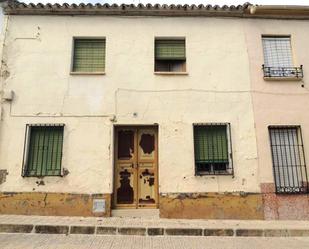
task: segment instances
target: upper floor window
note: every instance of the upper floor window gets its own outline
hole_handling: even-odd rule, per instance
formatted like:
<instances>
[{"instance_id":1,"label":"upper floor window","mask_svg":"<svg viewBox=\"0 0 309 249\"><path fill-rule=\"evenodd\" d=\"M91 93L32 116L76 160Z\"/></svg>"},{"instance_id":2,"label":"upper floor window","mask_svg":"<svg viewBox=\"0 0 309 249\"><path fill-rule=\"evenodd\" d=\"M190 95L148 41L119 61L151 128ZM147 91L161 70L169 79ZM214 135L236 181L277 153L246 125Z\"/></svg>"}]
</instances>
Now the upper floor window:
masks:
<instances>
[{"instance_id":1,"label":"upper floor window","mask_svg":"<svg viewBox=\"0 0 309 249\"><path fill-rule=\"evenodd\" d=\"M105 50L106 44L105 39L93 39L75 38L74 41L73 57L73 61L72 72L75 73L105 73Z\"/></svg>"},{"instance_id":2,"label":"upper floor window","mask_svg":"<svg viewBox=\"0 0 309 249\"><path fill-rule=\"evenodd\" d=\"M299 126L270 126L269 129L271 149L274 175L275 180L276 192L279 193L301 193L308 192L308 182L302 138L301 134L301 130Z\"/></svg>"},{"instance_id":3,"label":"upper floor window","mask_svg":"<svg viewBox=\"0 0 309 249\"><path fill-rule=\"evenodd\" d=\"M24 151L23 174L25 176L60 176L61 174L62 153L63 141L63 134L64 126L63 124L55 125L26 125L26 137Z\"/></svg>"},{"instance_id":4,"label":"upper floor window","mask_svg":"<svg viewBox=\"0 0 309 249\"><path fill-rule=\"evenodd\" d=\"M157 38L156 40L155 38L155 72L185 72L186 70L186 58L185 43L185 39L162 39Z\"/></svg>"},{"instance_id":5,"label":"upper floor window","mask_svg":"<svg viewBox=\"0 0 309 249\"><path fill-rule=\"evenodd\" d=\"M216 175L233 174L231 146L230 125L225 123L221 124L213 123L215 124L210 124L194 125L194 143L195 165L195 175Z\"/></svg>"},{"instance_id":6,"label":"upper floor window","mask_svg":"<svg viewBox=\"0 0 309 249\"><path fill-rule=\"evenodd\" d=\"M264 63L263 67L264 73L264 77L267 78L297 78L301 79L303 76L302 66L300 67L295 67L293 61L291 43L291 36L262 36L263 49L264 55Z\"/></svg>"}]
</instances>

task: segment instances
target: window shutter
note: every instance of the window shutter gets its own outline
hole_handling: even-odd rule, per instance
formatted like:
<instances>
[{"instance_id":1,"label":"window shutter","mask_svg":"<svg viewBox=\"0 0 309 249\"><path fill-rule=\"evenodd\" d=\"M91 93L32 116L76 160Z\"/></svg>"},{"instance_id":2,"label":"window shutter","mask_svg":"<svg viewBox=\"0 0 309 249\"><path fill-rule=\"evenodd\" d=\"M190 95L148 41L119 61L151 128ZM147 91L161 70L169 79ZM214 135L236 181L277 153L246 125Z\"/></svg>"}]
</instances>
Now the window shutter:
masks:
<instances>
[{"instance_id":1,"label":"window shutter","mask_svg":"<svg viewBox=\"0 0 309 249\"><path fill-rule=\"evenodd\" d=\"M61 172L61 159L63 139L63 127L55 127L51 129L50 129L48 133L46 146L47 144L46 159L46 174L49 175L59 175Z\"/></svg>"},{"instance_id":2,"label":"window shutter","mask_svg":"<svg viewBox=\"0 0 309 249\"><path fill-rule=\"evenodd\" d=\"M264 63L266 67L293 67L293 63L291 46L290 37L268 37L266 36L262 38L263 45L264 59Z\"/></svg>"},{"instance_id":3,"label":"window shutter","mask_svg":"<svg viewBox=\"0 0 309 249\"><path fill-rule=\"evenodd\" d=\"M34 127L32 128L31 129L30 143L29 152L29 158L27 167L28 175L33 176L40 174L41 174L42 158L42 141L41 137L43 137L40 127Z\"/></svg>"},{"instance_id":4,"label":"window shutter","mask_svg":"<svg viewBox=\"0 0 309 249\"><path fill-rule=\"evenodd\" d=\"M32 176L57 175L60 175L61 171L62 144L63 136L63 126L49 127L40 126L36 127L32 127L31 129L28 159L27 168L27 175Z\"/></svg>"},{"instance_id":5,"label":"window shutter","mask_svg":"<svg viewBox=\"0 0 309 249\"><path fill-rule=\"evenodd\" d=\"M222 125L218 125L214 126L196 126L194 132L195 158L197 163L229 163L228 154L228 140L227 135L226 126Z\"/></svg>"},{"instance_id":6,"label":"window shutter","mask_svg":"<svg viewBox=\"0 0 309 249\"><path fill-rule=\"evenodd\" d=\"M104 39L74 39L74 45L73 72L105 72L105 47L106 47Z\"/></svg>"},{"instance_id":7,"label":"window shutter","mask_svg":"<svg viewBox=\"0 0 309 249\"><path fill-rule=\"evenodd\" d=\"M155 43L155 55L156 59L161 60L184 60L186 59L185 50L185 41L183 40L156 40Z\"/></svg>"}]
</instances>

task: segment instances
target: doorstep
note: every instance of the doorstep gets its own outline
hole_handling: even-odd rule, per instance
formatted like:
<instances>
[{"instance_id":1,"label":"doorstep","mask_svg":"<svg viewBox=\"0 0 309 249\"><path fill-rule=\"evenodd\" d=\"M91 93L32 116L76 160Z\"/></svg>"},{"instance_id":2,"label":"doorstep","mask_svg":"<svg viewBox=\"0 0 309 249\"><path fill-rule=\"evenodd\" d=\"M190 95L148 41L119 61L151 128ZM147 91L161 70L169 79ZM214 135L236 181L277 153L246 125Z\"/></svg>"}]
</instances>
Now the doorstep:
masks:
<instances>
[{"instance_id":1,"label":"doorstep","mask_svg":"<svg viewBox=\"0 0 309 249\"><path fill-rule=\"evenodd\" d=\"M309 237L309 221L262 221L258 220L254 221L234 220L183 220L179 219L127 218L111 217L111 218L77 217L35 216L13 215L0 215L0 233L25 233L48 234L63 234L67 235L72 234L103 235L124 235L147 236L207 236L252 237Z\"/></svg>"},{"instance_id":2,"label":"doorstep","mask_svg":"<svg viewBox=\"0 0 309 249\"><path fill-rule=\"evenodd\" d=\"M158 219L159 217L160 212L159 209L112 209L111 212L112 217L132 218L147 218Z\"/></svg>"}]
</instances>

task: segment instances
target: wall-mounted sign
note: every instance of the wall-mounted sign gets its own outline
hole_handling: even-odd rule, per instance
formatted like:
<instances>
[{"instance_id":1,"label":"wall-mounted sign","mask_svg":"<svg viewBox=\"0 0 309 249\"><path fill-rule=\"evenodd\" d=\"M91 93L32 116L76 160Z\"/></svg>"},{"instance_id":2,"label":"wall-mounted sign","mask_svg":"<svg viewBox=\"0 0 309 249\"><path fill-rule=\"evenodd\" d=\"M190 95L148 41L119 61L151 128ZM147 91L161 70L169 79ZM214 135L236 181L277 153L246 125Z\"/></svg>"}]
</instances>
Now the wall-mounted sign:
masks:
<instances>
[{"instance_id":1,"label":"wall-mounted sign","mask_svg":"<svg viewBox=\"0 0 309 249\"><path fill-rule=\"evenodd\" d=\"M106 205L105 199L94 199L93 202L93 213L100 213L105 212L105 203Z\"/></svg>"}]
</instances>

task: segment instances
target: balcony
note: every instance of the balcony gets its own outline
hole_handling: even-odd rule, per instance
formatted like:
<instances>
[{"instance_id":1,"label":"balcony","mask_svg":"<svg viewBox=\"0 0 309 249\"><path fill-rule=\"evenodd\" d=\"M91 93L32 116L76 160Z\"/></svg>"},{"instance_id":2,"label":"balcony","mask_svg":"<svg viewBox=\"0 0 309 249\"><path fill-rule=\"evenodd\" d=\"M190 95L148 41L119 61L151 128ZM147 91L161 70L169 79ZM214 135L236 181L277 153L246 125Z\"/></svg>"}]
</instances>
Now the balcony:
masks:
<instances>
[{"instance_id":1,"label":"balcony","mask_svg":"<svg viewBox=\"0 0 309 249\"><path fill-rule=\"evenodd\" d=\"M264 65L262 65L262 67L264 74L264 79L271 80L301 80L303 77L303 68L302 64L300 67L268 67Z\"/></svg>"}]
</instances>

